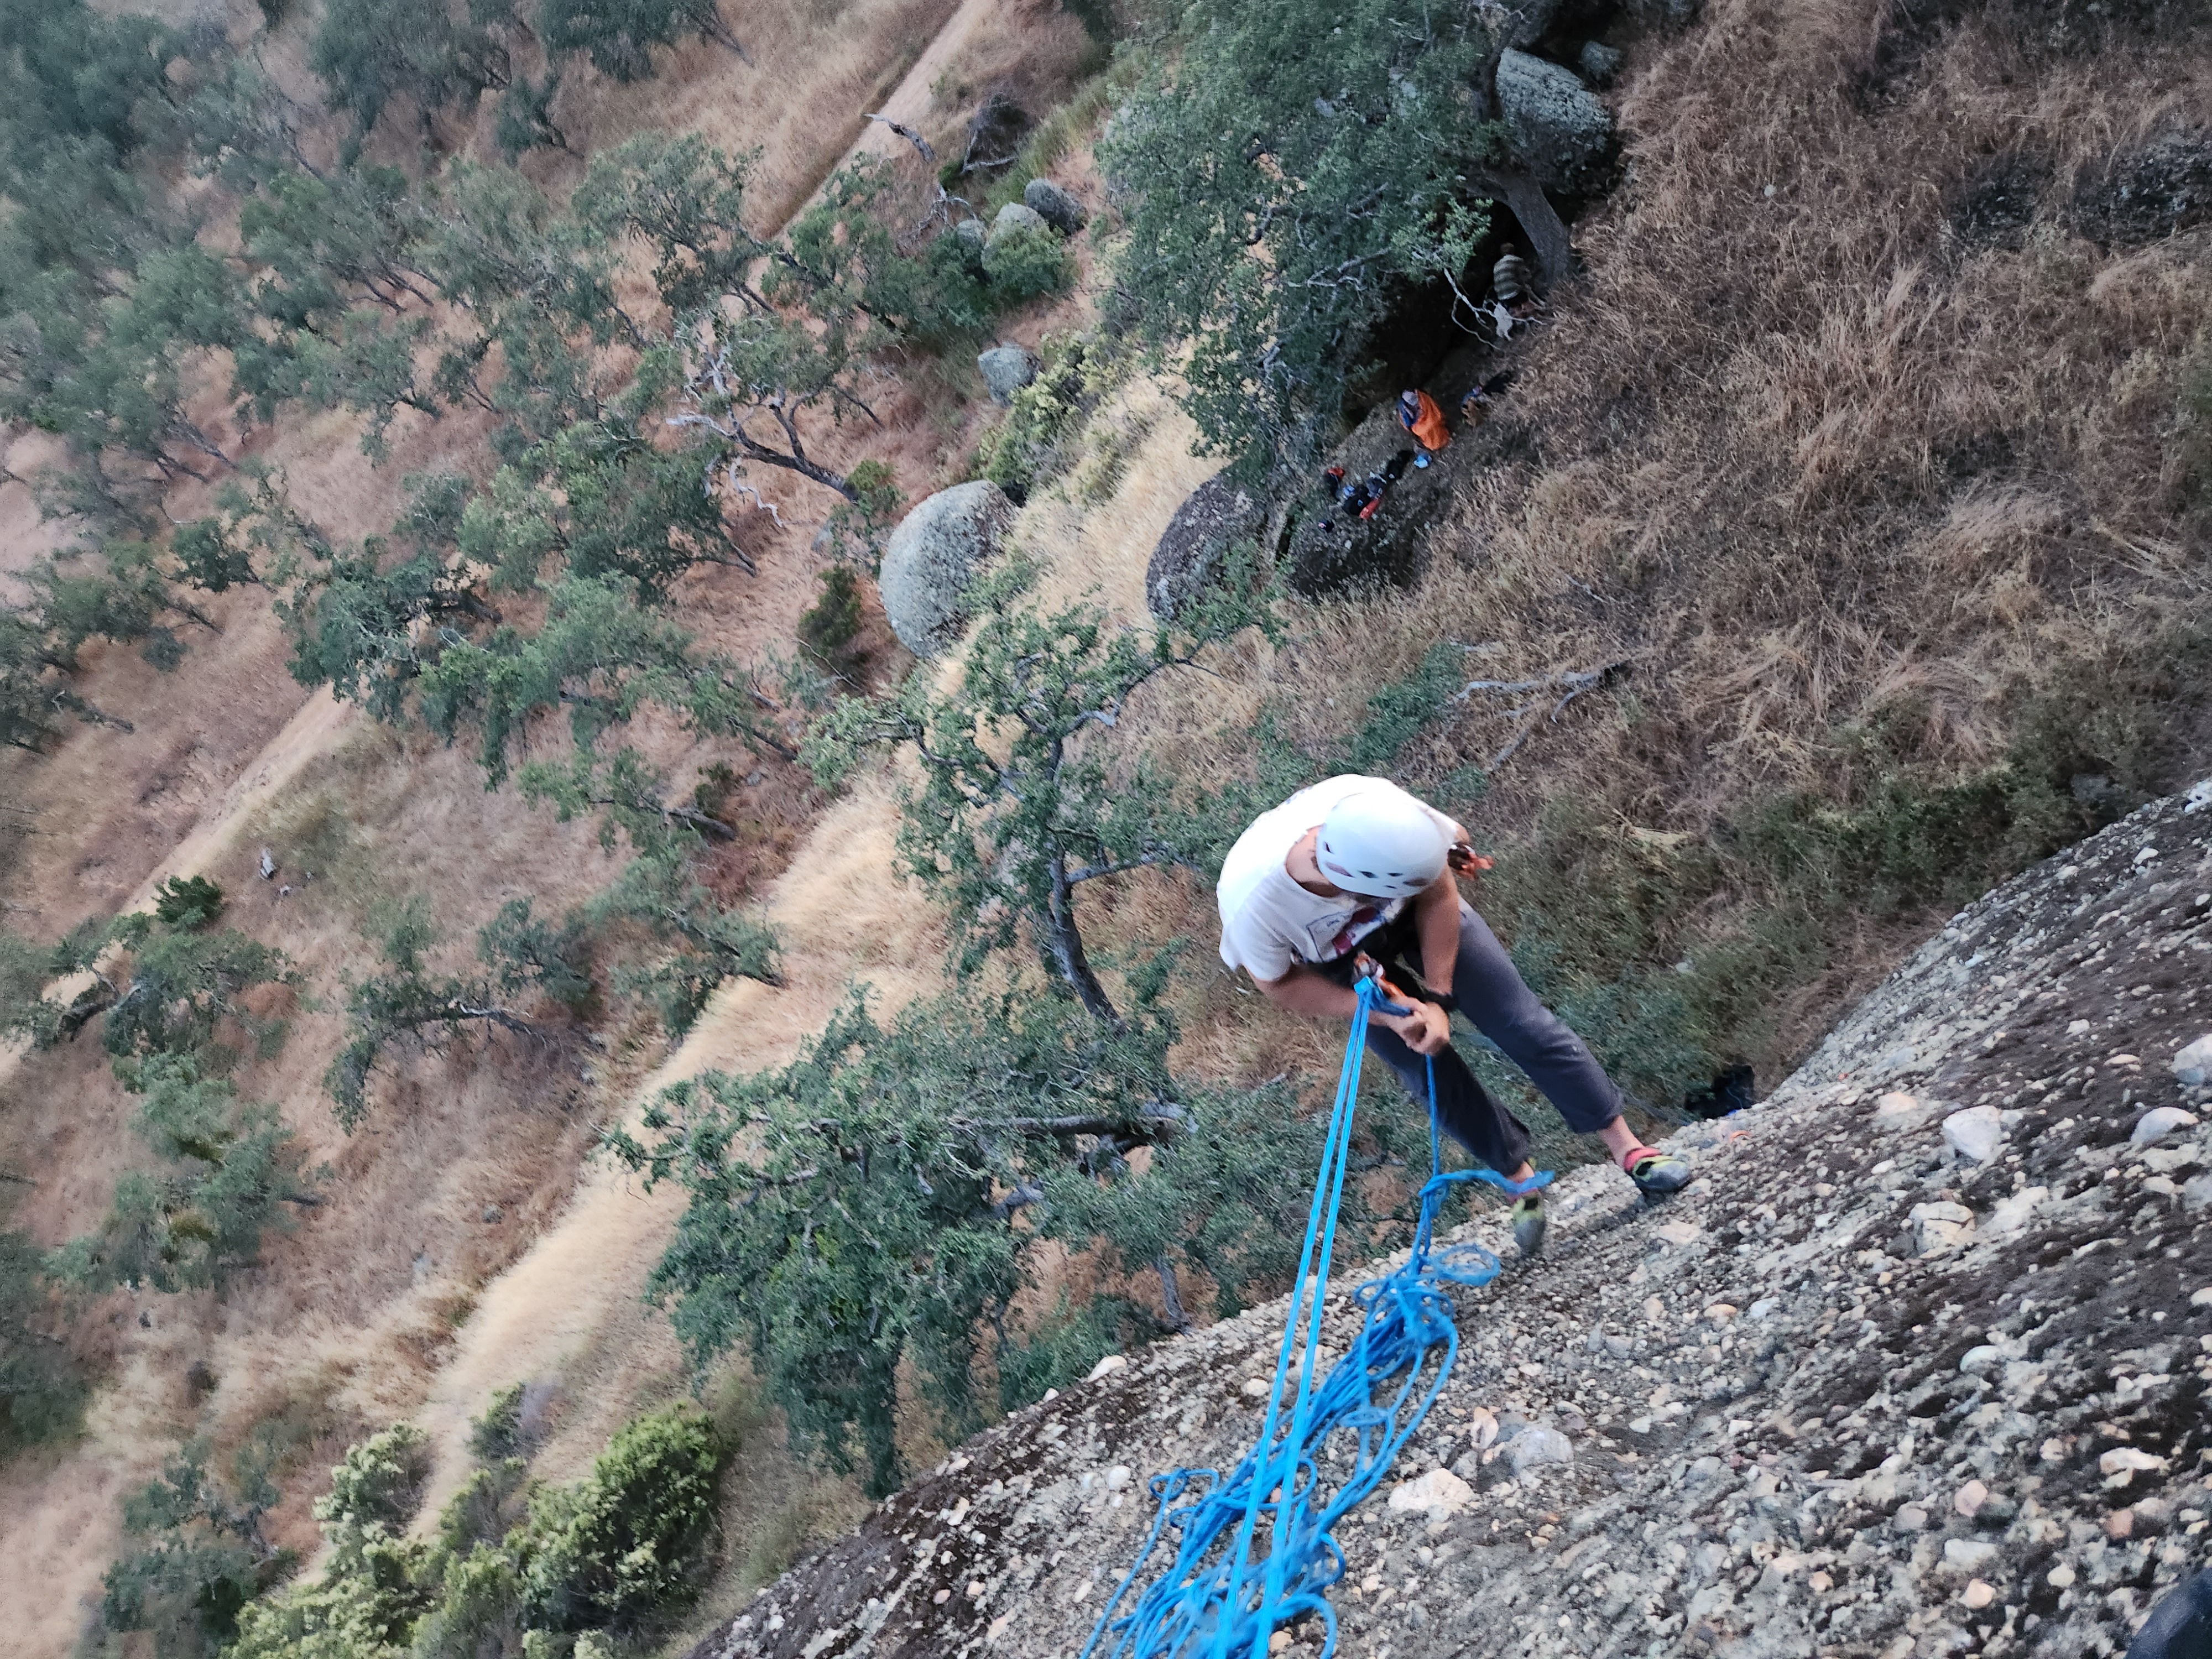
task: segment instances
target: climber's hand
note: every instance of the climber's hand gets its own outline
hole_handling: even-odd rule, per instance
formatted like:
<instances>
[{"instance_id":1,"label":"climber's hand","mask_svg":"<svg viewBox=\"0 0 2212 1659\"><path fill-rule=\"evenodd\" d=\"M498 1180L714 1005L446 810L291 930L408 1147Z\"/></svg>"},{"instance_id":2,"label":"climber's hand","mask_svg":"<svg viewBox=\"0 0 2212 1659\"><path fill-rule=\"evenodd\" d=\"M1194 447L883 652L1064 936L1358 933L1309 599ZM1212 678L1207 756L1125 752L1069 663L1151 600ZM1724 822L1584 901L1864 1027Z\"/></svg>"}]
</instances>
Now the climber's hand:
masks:
<instances>
[{"instance_id":1,"label":"climber's hand","mask_svg":"<svg viewBox=\"0 0 2212 1659\"><path fill-rule=\"evenodd\" d=\"M1371 1017L1400 1036L1417 1054L1430 1057L1443 1052L1450 1043L1449 1016L1434 1004L1402 998L1412 1008L1407 1016L1392 1016L1377 1012Z\"/></svg>"},{"instance_id":2,"label":"climber's hand","mask_svg":"<svg viewBox=\"0 0 2212 1659\"><path fill-rule=\"evenodd\" d=\"M1448 850L1448 864L1452 870L1468 881L1479 881L1481 874L1493 867L1493 860L1476 853L1470 843L1462 840Z\"/></svg>"}]
</instances>

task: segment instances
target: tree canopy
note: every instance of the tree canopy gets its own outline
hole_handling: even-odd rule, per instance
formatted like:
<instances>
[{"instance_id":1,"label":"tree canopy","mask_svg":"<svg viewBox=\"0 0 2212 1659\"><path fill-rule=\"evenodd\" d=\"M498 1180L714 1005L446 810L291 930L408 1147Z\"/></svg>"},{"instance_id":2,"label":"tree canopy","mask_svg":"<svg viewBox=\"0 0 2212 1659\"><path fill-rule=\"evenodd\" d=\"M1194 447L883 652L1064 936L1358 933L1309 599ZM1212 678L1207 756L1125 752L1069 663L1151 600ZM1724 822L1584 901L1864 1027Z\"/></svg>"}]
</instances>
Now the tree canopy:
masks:
<instances>
[{"instance_id":1,"label":"tree canopy","mask_svg":"<svg viewBox=\"0 0 2212 1659\"><path fill-rule=\"evenodd\" d=\"M1114 279L1139 335L1157 356L1175 360L1188 386L1182 399L1215 452L1297 468L1331 441L1347 383L1369 362L1372 328L1384 316L1394 283L1458 277L1487 224L1477 178L1494 149L1493 132L1480 120L1470 83L1490 48L1478 12L1463 7L1407 9L1377 0L1322 5L1312 0L1198 0L1185 15L1184 52L1121 112L1097 149L1102 167L1124 199L1128 234Z\"/></svg>"}]
</instances>

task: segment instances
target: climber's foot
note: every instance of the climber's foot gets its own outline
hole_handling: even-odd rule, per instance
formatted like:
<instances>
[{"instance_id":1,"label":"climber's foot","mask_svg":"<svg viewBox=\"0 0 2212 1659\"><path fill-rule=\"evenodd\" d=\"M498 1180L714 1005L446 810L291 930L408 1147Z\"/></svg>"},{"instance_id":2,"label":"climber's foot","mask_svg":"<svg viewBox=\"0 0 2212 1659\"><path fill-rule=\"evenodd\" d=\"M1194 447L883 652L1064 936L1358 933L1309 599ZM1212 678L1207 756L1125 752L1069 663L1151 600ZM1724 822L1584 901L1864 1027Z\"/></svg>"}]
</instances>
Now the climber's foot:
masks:
<instances>
[{"instance_id":1,"label":"climber's foot","mask_svg":"<svg viewBox=\"0 0 2212 1659\"><path fill-rule=\"evenodd\" d=\"M1531 1192L1517 1196L1511 1207L1510 1215L1513 1236L1521 1256L1524 1259L1534 1258L1541 1250L1547 1231L1547 1216L1540 1192Z\"/></svg>"},{"instance_id":2,"label":"climber's foot","mask_svg":"<svg viewBox=\"0 0 2212 1659\"><path fill-rule=\"evenodd\" d=\"M1621 1158L1622 1167L1646 1198L1662 1198L1680 1190L1692 1180L1693 1172L1688 1163L1677 1156L1648 1146L1637 1146Z\"/></svg>"}]
</instances>

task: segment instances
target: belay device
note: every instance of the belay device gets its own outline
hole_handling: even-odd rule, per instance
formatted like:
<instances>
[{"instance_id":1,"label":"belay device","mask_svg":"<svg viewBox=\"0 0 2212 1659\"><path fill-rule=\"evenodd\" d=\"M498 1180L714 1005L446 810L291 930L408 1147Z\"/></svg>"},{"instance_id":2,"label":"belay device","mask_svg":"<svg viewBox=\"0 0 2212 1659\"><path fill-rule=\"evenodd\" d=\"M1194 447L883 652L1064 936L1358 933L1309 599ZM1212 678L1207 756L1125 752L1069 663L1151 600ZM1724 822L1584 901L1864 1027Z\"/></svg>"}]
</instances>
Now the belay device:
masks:
<instances>
[{"instance_id":1,"label":"belay device","mask_svg":"<svg viewBox=\"0 0 2212 1659\"><path fill-rule=\"evenodd\" d=\"M1150 1479L1159 1507L1136 1560L1109 1600L1082 1653L1089 1659L1263 1659L1274 1630L1310 1614L1326 1626L1323 1659L1335 1652L1338 1630L1327 1591L1343 1577L1346 1562L1331 1528L1373 1491L1441 1392L1456 1359L1458 1340L1448 1285L1486 1285L1502 1271L1498 1257L1475 1243L1437 1248L1432 1227L1443 1200L1455 1185L1480 1180L1517 1195L1550 1183L1549 1171L1516 1183L1491 1170L1443 1171L1431 1063L1429 1070L1432 1174L1421 1192L1419 1226L1407 1263L1387 1277L1362 1283L1353 1297L1366 1316L1358 1337L1316 1387L1314 1376L1369 1018L1374 1011L1401 1014L1371 977L1362 978L1262 1430L1256 1445L1224 1479L1212 1469L1173 1469ZM1316 1455L1339 1430L1356 1437L1350 1474L1326 1492ZM1170 1527L1181 1536L1173 1561L1146 1583L1127 1612L1117 1612ZM1285 1400L1294 1355L1298 1355L1296 1391Z\"/></svg>"}]
</instances>

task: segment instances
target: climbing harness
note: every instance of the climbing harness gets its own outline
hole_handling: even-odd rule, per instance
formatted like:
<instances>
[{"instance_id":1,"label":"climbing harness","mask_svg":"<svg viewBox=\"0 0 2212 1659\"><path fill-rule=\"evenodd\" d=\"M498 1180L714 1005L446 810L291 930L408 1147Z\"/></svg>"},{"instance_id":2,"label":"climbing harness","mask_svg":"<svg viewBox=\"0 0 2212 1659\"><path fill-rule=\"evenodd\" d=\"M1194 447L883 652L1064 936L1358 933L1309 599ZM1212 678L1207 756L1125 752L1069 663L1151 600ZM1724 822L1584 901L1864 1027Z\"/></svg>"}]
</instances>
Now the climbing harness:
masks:
<instances>
[{"instance_id":1,"label":"climbing harness","mask_svg":"<svg viewBox=\"0 0 2212 1659\"><path fill-rule=\"evenodd\" d=\"M1322 1659L1336 1652L1337 1620L1326 1593L1343 1575L1346 1562L1331 1529L1372 1492L1442 1390L1455 1363L1458 1339L1447 1285L1486 1285L1502 1271L1498 1257L1475 1243L1437 1247L1432 1227L1443 1200L1454 1186L1480 1180L1516 1195L1549 1184L1549 1171L1516 1183L1491 1170L1443 1171L1432 1060L1428 1069L1432 1175L1421 1191L1419 1225L1407 1263L1386 1277L1361 1284L1352 1299L1366 1316L1358 1337L1316 1387L1314 1377L1370 1013L1408 1012L1384 1000L1376 979L1358 981L1356 1006L1262 1430L1256 1445L1224 1479L1212 1469L1173 1469L1150 1479L1159 1507L1136 1560L1109 1600L1082 1653L1088 1659L1264 1659L1274 1630L1310 1614L1325 1625ZM1181 1537L1174 1559L1118 1617L1116 1611L1170 1526ZM1350 1454L1351 1472L1324 1492L1322 1462ZM1298 1376L1291 1398L1284 1397L1295 1357ZM1330 1437L1341 1429L1350 1439L1331 1449Z\"/></svg>"}]
</instances>

